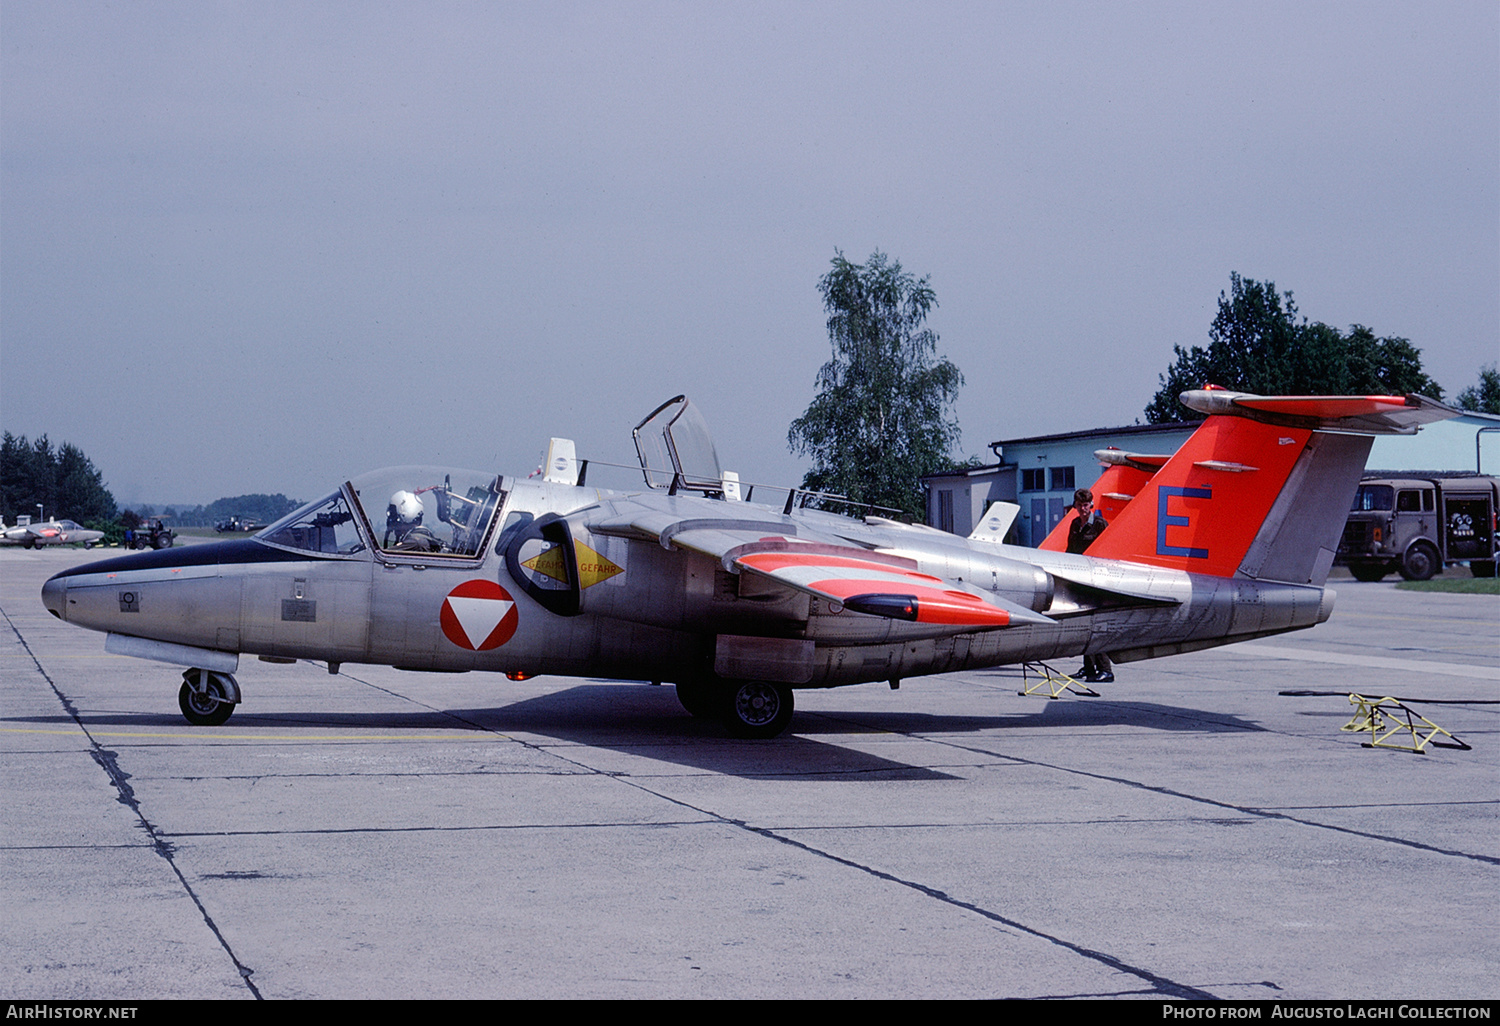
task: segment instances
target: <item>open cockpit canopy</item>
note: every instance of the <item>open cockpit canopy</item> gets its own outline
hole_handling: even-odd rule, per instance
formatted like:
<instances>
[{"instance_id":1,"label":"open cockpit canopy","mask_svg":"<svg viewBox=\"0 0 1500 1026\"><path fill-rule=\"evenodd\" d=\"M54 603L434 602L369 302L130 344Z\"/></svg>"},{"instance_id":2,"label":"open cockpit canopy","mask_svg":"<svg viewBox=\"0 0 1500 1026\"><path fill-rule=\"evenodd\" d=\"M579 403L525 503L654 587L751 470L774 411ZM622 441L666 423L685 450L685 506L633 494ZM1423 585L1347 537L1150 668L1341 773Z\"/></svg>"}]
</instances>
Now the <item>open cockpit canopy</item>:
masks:
<instances>
[{"instance_id":1,"label":"open cockpit canopy","mask_svg":"<svg viewBox=\"0 0 1500 1026\"><path fill-rule=\"evenodd\" d=\"M633 436L647 485L654 489L688 489L710 493L723 493L723 475L707 423L698 410L685 396L679 395L656 409L634 429Z\"/></svg>"}]
</instances>

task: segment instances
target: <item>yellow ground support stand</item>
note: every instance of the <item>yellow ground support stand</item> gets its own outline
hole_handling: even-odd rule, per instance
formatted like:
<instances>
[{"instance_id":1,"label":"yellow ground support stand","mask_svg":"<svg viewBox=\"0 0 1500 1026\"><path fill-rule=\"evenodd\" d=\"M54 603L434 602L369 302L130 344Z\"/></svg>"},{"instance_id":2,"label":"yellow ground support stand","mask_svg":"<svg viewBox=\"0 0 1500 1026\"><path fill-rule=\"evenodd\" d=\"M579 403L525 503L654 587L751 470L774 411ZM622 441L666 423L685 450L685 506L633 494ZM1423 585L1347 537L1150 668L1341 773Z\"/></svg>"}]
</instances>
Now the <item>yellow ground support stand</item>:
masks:
<instances>
[{"instance_id":1,"label":"yellow ground support stand","mask_svg":"<svg viewBox=\"0 0 1500 1026\"><path fill-rule=\"evenodd\" d=\"M1023 689L1017 693L1022 696L1043 694L1050 699L1059 699L1064 692L1072 693L1088 697L1101 697L1100 693L1090 688L1082 682L1044 663L1022 663ZM1038 675L1035 683L1028 683L1028 677L1033 674Z\"/></svg>"},{"instance_id":2,"label":"yellow ground support stand","mask_svg":"<svg viewBox=\"0 0 1500 1026\"><path fill-rule=\"evenodd\" d=\"M1435 747L1472 750L1470 746L1396 699L1389 697L1374 699L1351 693L1348 700L1357 707L1355 715L1341 730L1354 732L1369 731L1373 737L1371 741L1362 743L1362 747L1384 747L1426 754L1424 749L1429 743ZM1391 737L1398 734L1411 737L1410 745L1391 741ZM1451 744L1433 739L1440 735L1453 739Z\"/></svg>"}]
</instances>

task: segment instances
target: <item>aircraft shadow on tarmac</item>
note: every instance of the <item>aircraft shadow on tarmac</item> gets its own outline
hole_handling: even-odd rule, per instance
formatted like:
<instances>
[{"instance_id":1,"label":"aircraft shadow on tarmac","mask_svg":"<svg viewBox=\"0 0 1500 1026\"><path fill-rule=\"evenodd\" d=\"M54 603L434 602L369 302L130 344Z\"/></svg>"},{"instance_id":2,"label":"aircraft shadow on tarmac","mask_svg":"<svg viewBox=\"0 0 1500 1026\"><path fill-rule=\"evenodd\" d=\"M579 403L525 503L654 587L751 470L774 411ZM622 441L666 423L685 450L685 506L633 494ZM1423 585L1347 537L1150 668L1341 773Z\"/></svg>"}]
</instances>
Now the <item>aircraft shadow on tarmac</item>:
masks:
<instances>
[{"instance_id":1,"label":"aircraft shadow on tarmac","mask_svg":"<svg viewBox=\"0 0 1500 1026\"><path fill-rule=\"evenodd\" d=\"M599 682L575 686L506 705L443 710L379 711L238 711L230 722L219 728L189 728L177 714L99 711L81 713L83 725L94 731L164 729L189 736L201 731L206 741L216 734L244 737L249 731L325 728L421 733L458 730L541 735L563 743L615 750L709 771L739 776L817 776L922 780L953 779L951 775L845 747L827 738L837 735L909 735L980 734L1023 729L1090 729L1107 727L1215 733L1264 730L1258 725L1234 716L1148 702L1125 702L1106 699L1021 700L1019 711L993 715L945 715L907 711L882 712L800 709L783 737L763 742L728 739L717 721L691 718L678 704L673 688ZM71 716L6 718L8 723L72 724ZM268 695L255 704L271 704L275 699Z\"/></svg>"}]
</instances>

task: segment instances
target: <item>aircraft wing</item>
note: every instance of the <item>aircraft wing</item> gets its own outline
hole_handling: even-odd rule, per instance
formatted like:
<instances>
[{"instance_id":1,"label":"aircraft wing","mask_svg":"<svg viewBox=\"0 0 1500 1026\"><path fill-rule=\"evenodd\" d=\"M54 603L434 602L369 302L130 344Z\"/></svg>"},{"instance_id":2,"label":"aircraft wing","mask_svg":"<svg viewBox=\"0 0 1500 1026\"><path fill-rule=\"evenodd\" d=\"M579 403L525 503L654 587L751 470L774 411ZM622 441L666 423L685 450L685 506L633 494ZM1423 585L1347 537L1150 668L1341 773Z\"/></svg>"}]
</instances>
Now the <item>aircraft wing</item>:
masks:
<instances>
[{"instance_id":1,"label":"aircraft wing","mask_svg":"<svg viewBox=\"0 0 1500 1026\"><path fill-rule=\"evenodd\" d=\"M732 563L742 571L757 574L840 605L856 612L895 619L978 630L1000 628L1022 623L1053 623L1049 618L988 593L886 561L864 550L822 545L777 547L766 545L733 554Z\"/></svg>"},{"instance_id":2,"label":"aircraft wing","mask_svg":"<svg viewBox=\"0 0 1500 1026\"><path fill-rule=\"evenodd\" d=\"M837 537L809 530L794 519L770 515L765 520L710 517L685 517L663 510L642 510L589 523L588 529L601 534L655 539L666 548L679 548L714 557L731 573L749 573L859 613L963 630L986 630L1026 623L1051 624L1054 620L967 584L922 573L914 560L856 547Z\"/></svg>"}]
</instances>

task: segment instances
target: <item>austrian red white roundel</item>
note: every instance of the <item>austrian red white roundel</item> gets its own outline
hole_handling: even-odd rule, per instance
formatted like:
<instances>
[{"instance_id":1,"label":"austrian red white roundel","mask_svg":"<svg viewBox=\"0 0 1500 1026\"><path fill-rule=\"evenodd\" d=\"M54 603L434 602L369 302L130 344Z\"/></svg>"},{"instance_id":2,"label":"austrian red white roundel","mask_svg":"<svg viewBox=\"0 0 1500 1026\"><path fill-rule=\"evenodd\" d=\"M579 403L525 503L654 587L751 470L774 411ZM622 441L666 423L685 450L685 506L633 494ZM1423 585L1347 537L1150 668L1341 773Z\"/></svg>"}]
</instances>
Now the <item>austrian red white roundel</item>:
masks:
<instances>
[{"instance_id":1,"label":"austrian red white roundel","mask_svg":"<svg viewBox=\"0 0 1500 1026\"><path fill-rule=\"evenodd\" d=\"M482 651L496 648L508 642L516 631L519 619L515 601L505 589L496 583L488 580L469 580L451 590L441 608L440 621L443 632L452 643L461 648Z\"/></svg>"}]
</instances>

